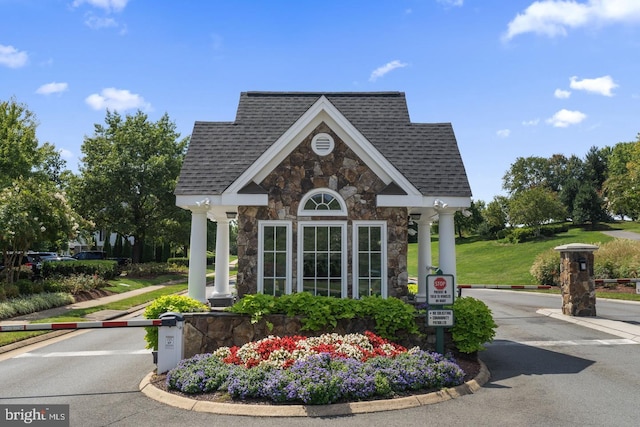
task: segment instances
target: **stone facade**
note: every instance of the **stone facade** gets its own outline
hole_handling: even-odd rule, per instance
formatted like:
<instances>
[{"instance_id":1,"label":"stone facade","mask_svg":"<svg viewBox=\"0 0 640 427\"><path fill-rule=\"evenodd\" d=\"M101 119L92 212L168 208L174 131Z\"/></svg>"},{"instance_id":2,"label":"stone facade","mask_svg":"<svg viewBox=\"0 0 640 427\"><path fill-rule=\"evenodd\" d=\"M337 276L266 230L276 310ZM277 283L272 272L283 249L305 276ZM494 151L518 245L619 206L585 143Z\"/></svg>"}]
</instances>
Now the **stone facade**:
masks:
<instances>
[{"instance_id":1,"label":"stone facade","mask_svg":"<svg viewBox=\"0 0 640 427\"><path fill-rule=\"evenodd\" d=\"M560 282L562 294L562 310L563 314L573 316L596 316L596 307L595 284L593 271L594 259L594 255L592 251L570 251L561 253L560 278ZM581 264L585 268L581 269Z\"/></svg>"},{"instance_id":2,"label":"stone facade","mask_svg":"<svg viewBox=\"0 0 640 427\"><path fill-rule=\"evenodd\" d=\"M183 335L184 359L200 354L212 352L222 346L241 346L249 342L258 340L271 336L289 336L293 335L316 336L325 333L336 333L340 334L355 333L362 333L368 330L375 332L375 321L371 319L339 319L336 327L321 331L312 332L308 331L301 331L301 318L296 316L276 315L265 316L256 323L251 323L251 316L217 311L207 313L184 313L185 322ZM416 316L416 322L422 335L410 335L402 332L398 332L399 340L393 341L408 348L417 346L423 349L433 351L435 347L436 333L434 328L427 327L425 316ZM445 347L449 352L455 349L449 332L445 331Z\"/></svg>"},{"instance_id":3,"label":"stone facade","mask_svg":"<svg viewBox=\"0 0 640 427\"><path fill-rule=\"evenodd\" d=\"M258 264L258 237L260 220L286 220L292 222L293 237L292 242L293 263L292 270L294 292L297 284L297 228L299 220L313 220L315 217L301 217L297 215L300 201L311 189L328 188L340 194L347 205L348 216L331 217L323 216L321 220L347 220L348 276L348 295L352 295L352 220L382 220L387 222L387 283L388 295L401 298L407 296L407 239L408 213L406 208L376 208L376 195L386 186L375 174L326 124L322 123L283 160L260 184L268 193L268 206L242 206L238 208L238 259L237 288L239 297L257 292ZM334 151L325 156L320 156L313 151L311 144L312 138L319 133L328 133L334 138Z\"/></svg>"}]
</instances>

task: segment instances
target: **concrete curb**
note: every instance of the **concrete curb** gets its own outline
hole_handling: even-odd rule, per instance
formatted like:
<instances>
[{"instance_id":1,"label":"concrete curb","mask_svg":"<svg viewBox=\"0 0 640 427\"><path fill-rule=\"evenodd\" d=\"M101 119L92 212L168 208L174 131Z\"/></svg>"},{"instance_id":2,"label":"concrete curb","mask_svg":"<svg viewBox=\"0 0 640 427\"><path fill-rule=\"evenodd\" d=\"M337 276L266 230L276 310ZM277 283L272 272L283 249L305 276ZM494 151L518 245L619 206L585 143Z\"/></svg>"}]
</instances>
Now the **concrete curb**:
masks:
<instances>
[{"instance_id":1,"label":"concrete curb","mask_svg":"<svg viewBox=\"0 0 640 427\"><path fill-rule=\"evenodd\" d=\"M230 415L264 417L328 417L387 411L411 408L443 402L476 392L490 379L490 372L484 363L479 359L481 368L477 376L473 379L456 387L425 394L393 399L324 405L254 405L204 401L196 400L166 392L156 387L151 382L154 372L149 373L141 382L139 386L140 391L148 397L159 402L178 408L200 412L214 413L220 415Z\"/></svg>"},{"instance_id":2,"label":"concrete curb","mask_svg":"<svg viewBox=\"0 0 640 427\"><path fill-rule=\"evenodd\" d=\"M556 319L579 325L604 332L622 338L631 340L640 343L640 327L638 326L619 321L615 321L597 317L580 317L564 315L561 309L538 309L536 313Z\"/></svg>"}]
</instances>

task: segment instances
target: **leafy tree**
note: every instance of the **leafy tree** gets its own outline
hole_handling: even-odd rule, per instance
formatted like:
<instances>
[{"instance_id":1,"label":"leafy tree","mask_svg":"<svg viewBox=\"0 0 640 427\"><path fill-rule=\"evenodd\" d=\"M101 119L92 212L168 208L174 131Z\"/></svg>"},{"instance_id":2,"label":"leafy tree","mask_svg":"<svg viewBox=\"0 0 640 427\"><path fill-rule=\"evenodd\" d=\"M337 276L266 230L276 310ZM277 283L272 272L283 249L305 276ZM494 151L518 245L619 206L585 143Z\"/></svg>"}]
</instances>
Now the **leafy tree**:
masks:
<instances>
[{"instance_id":1,"label":"leafy tree","mask_svg":"<svg viewBox=\"0 0 640 427\"><path fill-rule=\"evenodd\" d=\"M588 181L584 181L579 187L575 198L571 215L573 222L579 224L591 223L593 225L608 219L608 216L603 209L604 204L593 182Z\"/></svg>"},{"instance_id":2,"label":"leafy tree","mask_svg":"<svg viewBox=\"0 0 640 427\"><path fill-rule=\"evenodd\" d=\"M20 265L20 259L23 253L30 249L35 243L43 241L55 242L58 247L65 245L68 240L74 238L80 229L83 221L72 209L65 196L51 181L32 179L18 179L12 185L0 190L0 244L0 248L3 252L4 264L8 272L5 279L11 284L15 278L14 264Z\"/></svg>"},{"instance_id":3,"label":"leafy tree","mask_svg":"<svg viewBox=\"0 0 640 427\"><path fill-rule=\"evenodd\" d=\"M532 156L530 157L518 157L514 163L510 167L503 177L503 188L511 195L534 188L545 186L549 188L550 167L550 163L548 159L541 157Z\"/></svg>"},{"instance_id":4,"label":"leafy tree","mask_svg":"<svg viewBox=\"0 0 640 427\"><path fill-rule=\"evenodd\" d=\"M84 155L80 169L81 177L73 184L73 199L80 212L95 222L98 227L114 231L125 237L131 236L135 238L132 250L132 258L135 263L142 260L142 251L148 238L161 235L163 219L174 217L180 210L175 204L173 193L187 144L188 138L180 140L174 124L165 113L157 122L150 122L147 115L140 111L124 118L116 112L107 111L104 125L96 124L93 136L85 138L81 149Z\"/></svg>"},{"instance_id":5,"label":"leafy tree","mask_svg":"<svg viewBox=\"0 0 640 427\"><path fill-rule=\"evenodd\" d=\"M487 223L490 233L494 234L499 231L505 229L508 222L508 198L504 196L495 196L493 200L489 203L483 213L484 221Z\"/></svg>"},{"instance_id":6,"label":"leafy tree","mask_svg":"<svg viewBox=\"0 0 640 427\"><path fill-rule=\"evenodd\" d=\"M0 102L0 188L4 188L10 185L14 179L31 175L32 171L38 160L38 141L36 137L37 122L34 114L27 109L26 105L18 103L14 98L8 101Z\"/></svg>"},{"instance_id":7,"label":"leafy tree","mask_svg":"<svg viewBox=\"0 0 640 427\"><path fill-rule=\"evenodd\" d=\"M472 201L469 208L464 211L456 211L454 215L454 226L459 237L462 238L464 233L472 234L476 232L479 226L483 221L482 211L484 210L484 202L480 200L476 202Z\"/></svg>"},{"instance_id":8,"label":"leafy tree","mask_svg":"<svg viewBox=\"0 0 640 427\"><path fill-rule=\"evenodd\" d=\"M566 211L561 203L558 199L557 194L548 189L539 187L520 192L510 199L509 204L509 212L511 224L521 224L533 228L539 233L541 225L551 220L566 220Z\"/></svg>"},{"instance_id":9,"label":"leafy tree","mask_svg":"<svg viewBox=\"0 0 640 427\"><path fill-rule=\"evenodd\" d=\"M611 151L608 162L608 177L604 184L604 193L606 197L609 211L613 214L623 216L627 216L634 220L640 218L640 135L639 133L636 142L619 143L614 146Z\"/></svg>"}]
</instances>

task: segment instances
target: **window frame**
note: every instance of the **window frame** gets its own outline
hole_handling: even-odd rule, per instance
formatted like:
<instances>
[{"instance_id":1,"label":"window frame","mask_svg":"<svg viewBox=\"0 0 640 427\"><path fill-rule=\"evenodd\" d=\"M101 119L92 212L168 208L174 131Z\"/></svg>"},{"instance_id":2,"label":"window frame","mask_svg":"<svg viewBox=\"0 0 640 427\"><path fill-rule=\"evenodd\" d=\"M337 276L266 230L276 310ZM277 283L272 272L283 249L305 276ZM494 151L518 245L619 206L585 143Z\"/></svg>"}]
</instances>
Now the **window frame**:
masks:
<instances>
[{"instance_id":1,"label":"window frame","mask_svg":"<svg viewBox=\"0 0 640 427\"><path fill-rule=\"evenodd\" d=\"M302 198L298 207L298 216L347 216L347 208L343 198L339 193L327 188L321 188L310 191ZM327 194L333 197L340 205L340 210L307 210L303 208L309 200L315 196L322 194Z\"/></svg>"},{"instance_id":2,"label":"window frame","mask_svg":"<svg viewBox=\"0 0 640 427\"><path fill-rule=\"evenodd\" d=\"M347 283L348 275L348 267L347 265L348 259L347 220L327 221L298 221L297 238L297 292L304 292L304 227L340 227L341 231L341 273L340 277L341 281L341 294L340 298L346 298L348 295Z\"/></svg>"},{"instance_id":3,"label":"window frame","mask_svg":"<svg viewBox=\"0 0 640 427\"><path fill-rule=\"evenodd\" d=\"M264 231L266 227L286 227L286 263L285 290L285 294L292 294L292 268L293 262L292 251L293 251L292 244L293 240L292 233L292 221L266 220L260 220L258 223L258 260L257 283L257 293L264 294L264 258L265 252L264 243Z\"/></svg>"},{"instance_id":4,"label":"window frame","mask_svg":"<svg viewBox=\"0 0 640 427\"><path fill-rule=\"evenodd\" d=\"M353 220L352 223L352 298L356 299L360 299L359 290L360 271L359 270L359 255L360 251L358 233L360 228L365 227L379 227L381 234L381 245L380 249L381 257L381 268L380 275L381 283L380 290L382 298L388 298L387 263L388 259L387 246L387 221L382 221Z\"/></svg>"}]
</instances>

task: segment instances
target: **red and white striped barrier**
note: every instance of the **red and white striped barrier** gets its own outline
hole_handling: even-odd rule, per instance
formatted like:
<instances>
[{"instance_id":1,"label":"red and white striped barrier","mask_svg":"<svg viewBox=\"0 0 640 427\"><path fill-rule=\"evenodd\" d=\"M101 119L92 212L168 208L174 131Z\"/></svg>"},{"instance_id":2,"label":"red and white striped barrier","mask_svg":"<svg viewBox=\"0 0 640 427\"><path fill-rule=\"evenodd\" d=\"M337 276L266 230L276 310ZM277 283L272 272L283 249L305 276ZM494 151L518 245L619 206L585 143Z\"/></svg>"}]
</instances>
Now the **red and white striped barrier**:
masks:
<instances>
[{"instance_id":1,"label":"red and white striped barrier","mask_svg":"<svg viewBox=\"0 0 640 427\"><path fill-rule=\"evenodd\" d=\"M0 332L32 331L39 330L57 330L80 329L110 328L133 327L158 326L171 326L175 325L175 321L171 322L172 319L133 319L135 320L117 321L105 321L83 322L53 323L38 323L10 324L0 325Z\"/></svg>"},{"instance_id":2,"label":"red and white striped barrier","mask_svg":"<svg viewBox=\"0 0 640 427\"><path fill-rule=\"evenodd\" d=\"M620 279L596 279L594 280L596 284L612 283L623 284L627 284L635 282L640 282L640 278L624 278Z\"/></svg>"},{"instance_id":3,"label":"red and white striped barrier","mask_svg":"<svg viewBox=\"0 0 640 427\"><path fill-rule=\"evenodd\" d=\"M460 289L475 289L473 288L480 289L539 289L549 289L553 287L549 285L458 285L457 287Z\"/></svg>"}]
</instances>

